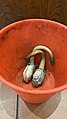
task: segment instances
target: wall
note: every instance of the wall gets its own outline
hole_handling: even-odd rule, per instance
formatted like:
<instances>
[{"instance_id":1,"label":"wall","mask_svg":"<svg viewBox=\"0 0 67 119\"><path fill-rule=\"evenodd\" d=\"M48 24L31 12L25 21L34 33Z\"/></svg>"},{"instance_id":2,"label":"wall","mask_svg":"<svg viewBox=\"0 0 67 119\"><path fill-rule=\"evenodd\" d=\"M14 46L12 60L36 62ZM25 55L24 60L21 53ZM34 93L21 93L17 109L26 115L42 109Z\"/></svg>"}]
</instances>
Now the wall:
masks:
<instances>
[{"instance_id":1,"label":"wall","mask_svg":"<svg viewBox=\"0 0 67 119\"><path fill-rule=\"evenodd\" d=\"M50 19L63 23L63 24L67 25L67 0L0 0L0 29L5 26L11 23L22 19L33 18L45 18Z\"/></svg>"}]
</instances>

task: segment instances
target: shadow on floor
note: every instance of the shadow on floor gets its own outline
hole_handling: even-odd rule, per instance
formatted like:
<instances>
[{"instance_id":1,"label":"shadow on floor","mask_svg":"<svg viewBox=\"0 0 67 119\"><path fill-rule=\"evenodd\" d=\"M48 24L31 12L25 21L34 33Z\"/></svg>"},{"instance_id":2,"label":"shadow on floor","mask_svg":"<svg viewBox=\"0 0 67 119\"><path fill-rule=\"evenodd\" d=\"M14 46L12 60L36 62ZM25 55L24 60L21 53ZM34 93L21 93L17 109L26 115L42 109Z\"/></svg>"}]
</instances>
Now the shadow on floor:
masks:
<instances>
[{"instance_id":1,"label":"shadow on floor","mask_svg":"<svg viewBox=\"0 0 67 119\"><path fill-rule=\"evenodd\" d=\"M54 112L58 106L61 100L61 93L60 92L51 97L48 101L41 104L35 105L27 103L25 103L26 105L33 114L34 112L34 116L35 114L36 116L42 118L40 119L45 119L49 117L53 112L54 114Z\"/></svg>"}]
</instances>

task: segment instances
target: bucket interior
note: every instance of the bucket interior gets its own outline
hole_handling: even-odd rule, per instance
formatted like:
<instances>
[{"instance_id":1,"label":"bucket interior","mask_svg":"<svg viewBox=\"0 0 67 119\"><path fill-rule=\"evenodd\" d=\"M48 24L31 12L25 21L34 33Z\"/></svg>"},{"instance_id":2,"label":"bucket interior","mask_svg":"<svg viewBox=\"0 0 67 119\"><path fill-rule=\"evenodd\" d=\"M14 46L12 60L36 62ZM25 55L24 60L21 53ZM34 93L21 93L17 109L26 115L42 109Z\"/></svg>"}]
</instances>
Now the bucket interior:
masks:
<instances>
[{"instance_id":1,"label":"bucket interior","mask_svg":"<svg viewBox=\"0 0 67 119\"><path fill-rule=\"evenodd\" d=\"M26 66L27 62L29 62L29 60L25 60L24 57L31 52L34 47L38 45L44 45L50 48L53 52L54 53L55 65L52 67L50 63L49 55L46 52L46 68L51 72L49 77L47 74L47 78L46 80L40 88L41 89L47 89L59 87L67 83L67 28L62 25L60 25L54 22L51 22L47 20L25 20L27 21L22 21L14 24L10 26L3 29L0 34L0 74L6 81L26 89L31 89L32 91L32 86L31 81L29 84L25 84L23 81L22 73L24 69ZM40 55L35 58L35 63L38 67L40 60ZM33 88L34 90L36 89L34 88Z\"/></svg>"}]
</instances>

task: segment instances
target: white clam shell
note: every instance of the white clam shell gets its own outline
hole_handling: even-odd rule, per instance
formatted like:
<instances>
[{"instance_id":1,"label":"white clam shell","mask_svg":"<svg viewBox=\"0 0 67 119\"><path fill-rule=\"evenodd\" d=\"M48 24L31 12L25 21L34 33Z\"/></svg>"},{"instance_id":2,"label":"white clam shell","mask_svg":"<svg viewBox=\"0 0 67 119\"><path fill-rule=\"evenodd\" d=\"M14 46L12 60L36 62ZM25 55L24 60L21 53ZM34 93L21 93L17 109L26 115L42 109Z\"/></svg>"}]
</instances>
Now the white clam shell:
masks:
<instances>
[{"instance_id":1,"label":"white clam shell","mask_svg":"<svg viewBox=\"0 0 67 119\"><path fill-rule=\"evenodd\" d=\"M37 69L34 74L33 77L32 81L33 85L37 87L41 85L43 83L44 79L45 75L46 77L46 72L42 71L44 70L38 69Z\"/></svg>"},{"instance_id":2,"label":"white clam shell","mask_svg":"<svg viewBox=\"0 0 67 119\"><path fill-rule=\"evenodd\" d=\"M23 77L25 82L29 82L31 80L35 67L34 65L27 65L25 69L24 68Z\"/></svg>"}]
</instances>

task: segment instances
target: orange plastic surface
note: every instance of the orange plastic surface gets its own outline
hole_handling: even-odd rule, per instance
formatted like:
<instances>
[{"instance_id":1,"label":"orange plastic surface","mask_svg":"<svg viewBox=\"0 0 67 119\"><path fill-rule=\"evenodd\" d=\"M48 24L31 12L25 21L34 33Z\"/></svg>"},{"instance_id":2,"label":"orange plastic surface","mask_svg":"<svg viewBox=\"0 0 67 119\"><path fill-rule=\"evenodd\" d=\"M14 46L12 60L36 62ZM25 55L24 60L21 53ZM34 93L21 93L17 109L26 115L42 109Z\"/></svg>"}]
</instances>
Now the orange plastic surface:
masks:
<instances>
[{"instance_id":1,"label":"orange plastic surface","mask_svg":"<svg viewBox=\"0 0 67 119\"><path fill-rule=\"evenodd\" d=\"M67 27L59 23L48 20L40 19L33 19L29 20L23 20L12 24L4 28L0 31L0 80L10 87L16 91L21 98L27 102L32 103L40 103L46 101L50 97L57 92L67 89ZM31 52L34 47L38 45L44 45L50 48L53 52L54 53L55 63L54 67L53 67L50 65L49 56L46 52L46 68L51 72L50 75L47 74L46 78L43 84L38 88L33 87L31 83L31 81L29 84L25 84L23 81L22 73L28 61L25 60L24 57ZM35 64L38 65L40 61L40 58L38 55L36 58L35 60ZM38 60L37 57L38 57L39 57Z\"/></svg>"}]
</instances>

